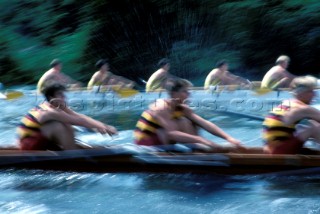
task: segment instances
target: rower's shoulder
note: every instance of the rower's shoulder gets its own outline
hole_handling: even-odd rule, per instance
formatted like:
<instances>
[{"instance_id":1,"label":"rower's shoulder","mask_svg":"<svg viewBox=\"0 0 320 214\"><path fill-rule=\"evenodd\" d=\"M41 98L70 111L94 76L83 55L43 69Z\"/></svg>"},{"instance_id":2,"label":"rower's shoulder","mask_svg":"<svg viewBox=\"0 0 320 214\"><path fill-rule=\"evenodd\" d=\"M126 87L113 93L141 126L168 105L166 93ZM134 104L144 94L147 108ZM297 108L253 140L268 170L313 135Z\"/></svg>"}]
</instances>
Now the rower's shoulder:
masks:
<instances>
[{"instance_id":1,"label":"rower's shoulder","mask_svg":"<svg viewBox=\"0 0 320 214\"><path fill-rule=\"evenodd\" d=\"M48 71L44 73L43 77L47 79L55 78L63 76L64 76L66 75L60 72L60 73L53 72L52 70L48 70Z\"/></svg>"},{"instance_id":2,"label":"rower's shoulder","mask_svg":"<svg viewBox=\"0 0 320 214\"><path fill-rule=\"evenodd\" d=\"M169 72L163 69L159 69L152 74L154 76L159 76L162 75L160 76L165 75Z\"/></svg>"},{"instance_id":3,"label":"rower's shoulder","mask_svg":"<svg viewBox=\"0 0 320 214\"><path fill-rule=\"evenodd\" d=\"M279 65L275 65L277 66L273 66L270 70L269 69L270 73L277 74L282 74L286 72L287 72L285 68L284 68Z\"/></svg>"},{"instance_id":4,"label":"rower's shoulder","mask_svg":"<svg viewBox=\"0 0 320 214\"><path fill-rule=\"evenodd\" d=\"M102 76L102 73L99 71L98 71L94 72L94 74L92 76L92 78L94 78Z\"/></svg>"},{"instance_id":5,"label":"rower's shoulder","mask_svg":"<svg viewBox=\"0 0 320 214\"><path fill-rule=\"evenodd\" d=\"M209 75L215 75L221 73L221 70L217 68L214 68L214 69L210 71Z\"/></svg>"},{"instance_id":6,"label":"rower's shoulder","mask_svg":"<svg viewBox=\"0 0 320 214\"><path fill-rule=\"evenodd\" d=\"M47 71L42 74L42 77L45 77L51 74L53 72L50 70Z\"/></svg>"},{"instance_id":7,"label":"rower's shoulder","mask_svg":"<svg viewBox=\"0 0 320 214\"><path fill-rule=\"evenodd\" d=\"M150 77L148 80L147 85L154 84L158 81L162 81L167 76L167 72L162 69L158 69L160 70L155 71Z\"/></svg>"}]
</instances>

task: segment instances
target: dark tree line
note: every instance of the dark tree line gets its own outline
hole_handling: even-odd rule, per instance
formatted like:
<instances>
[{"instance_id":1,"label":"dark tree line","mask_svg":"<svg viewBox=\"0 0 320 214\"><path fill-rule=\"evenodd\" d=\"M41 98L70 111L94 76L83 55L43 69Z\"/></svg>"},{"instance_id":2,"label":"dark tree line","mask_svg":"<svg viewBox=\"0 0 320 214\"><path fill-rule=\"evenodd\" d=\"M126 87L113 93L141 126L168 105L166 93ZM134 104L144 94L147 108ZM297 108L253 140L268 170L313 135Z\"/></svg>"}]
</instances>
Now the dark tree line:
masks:
<instances>
[{"instance_id":1,"label":"dark tree line","mask_svg":"<svg viewBox=\"0 0 320 214\"><path fill-rule=\"evenodd\" d=\"M233 72L255 80L259 80L280 54L290 55L292 62L289 70L296 74L312 74L318 76L320 65L320 2L315 0L255 0L231 1L219 0L180 0L176 1L162 0L97 0L91 1L77 0L54 0L42 1L32 0L0 1L0 81L12 85L21 83L34 84L44 71L48 69L49 62L54 58L60 58L64 63L63 71L86 83L95 70L94 63L100 58L109 58L113 72L136 81L140 78L147 79L154 70L158 60L163 57L169 57L172 62L172 72L179 76L190 79L198 85L202 84L206 75L214 66L216 61L223 58L229 61Z\"/></svg>"}]
</instances>

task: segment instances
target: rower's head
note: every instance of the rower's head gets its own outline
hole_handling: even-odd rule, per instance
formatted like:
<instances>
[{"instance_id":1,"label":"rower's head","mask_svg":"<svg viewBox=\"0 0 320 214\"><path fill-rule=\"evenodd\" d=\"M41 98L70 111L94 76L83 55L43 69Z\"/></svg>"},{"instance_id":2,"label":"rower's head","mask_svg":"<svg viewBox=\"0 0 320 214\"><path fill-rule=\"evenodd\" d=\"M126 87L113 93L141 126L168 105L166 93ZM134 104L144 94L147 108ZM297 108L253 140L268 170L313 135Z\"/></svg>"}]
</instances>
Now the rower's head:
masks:
<instances>
[{"instance_id":1,"label":"rower's head","mask_svg":"<svg viewBox=\"0 0 320 214\"><path fill-rule=\"evenodd\" d=\"M54 68L56 70L60 71L62 67L62 63L59 59L56 59L52 60L50 64L50 68Z\"/></svg>"},{"instance_id":2,"label":"rower's head","mask_svg":"<svg viewBox=\"0 0 320 214\"><path fill-rule=\"evenodd\" d=\"M294 78L291 84L292 88L292 92L293 94L296 98L297 99L307 104L310 104L312 100L315 96L315 92L314 89L316 88L317 84L317 79L314 77L309 75L307 76L303 76Z\"/></svg>"},{"instance_id":3,"label":"rower's head","mask_svg":"<svg viewBox=\"0 0 320 214\"><path fill-rule=\"evenodd\" d=\"M158 63L158 68L162 68L168 71L170 68L170 60L166 58L161 59Z\"/></svg>"},{"instance_id":4,"label":"rower's head","mask_svg":"<svg viewBox=\"0 0 320 214\"><path fill-rule=\"evenodd\" d=\"M228 64L226 60L221 60L216 63L216 68L218 68L223 71L227 71L228 69Z\"/></svg>"},{"instance_id":5,"label":"rower's head","mask_svg":"<svg viewBox=\"0 0 320 214\"><path fill-rule=\"evenodd\" d=\"M104 71L108 71L109 69L109 61L106 59L100 59L100 61L99 59L95 65L96 66L98 70Z\"/></svg>"},{"instance_id":6,"label":"rower's head","mask_svg":"<svg viewBox=\"0 0 320 214\"><path fill-rule=\"evenodd\" d=\"M169 80L166 86L166 88L167 92L172 99L178 101L178 103L183 103L187 98L188 100L189 94L190 94L188 89L190 85L191 84L187 81L182 79L171 79L173 80Z\"/></svg>"},{"instance_id":7,"label":"rower's head","mask_svg":"<svg viewBox=\"0 0 320 214\"><path fill-rule=\"evenodd\" d=\"M290 62L290 58L289 57L285 55L282 55L278 57L275 63L276 65L280 65L282 67L286 69L289 65Z\"/></svg>"},{"instance_id":8,"label":"rower's head","mask_svg":"<svg viewBox=\"0 0 320 214\"><path fill-rule=\"evenodd\" d=\"M59 83L53 83L43 88L42 92L44 95L47 101L54 105L56 104L59 105L64 104L65 106L65 97L64 92L66 91L66 87L63 85Z\"/></svg>"}]
</instances>

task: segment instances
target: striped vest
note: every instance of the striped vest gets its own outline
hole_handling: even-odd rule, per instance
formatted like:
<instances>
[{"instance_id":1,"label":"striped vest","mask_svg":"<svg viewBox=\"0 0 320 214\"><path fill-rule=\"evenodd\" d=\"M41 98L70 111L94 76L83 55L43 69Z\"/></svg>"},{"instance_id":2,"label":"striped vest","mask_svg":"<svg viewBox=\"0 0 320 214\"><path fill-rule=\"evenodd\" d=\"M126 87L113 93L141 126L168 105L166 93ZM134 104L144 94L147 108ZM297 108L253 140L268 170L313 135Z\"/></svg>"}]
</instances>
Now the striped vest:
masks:
<instances>
[{"instance_id":1,"label":"striped vest","mask_svg":"<svg viewBox=\"0 0 320 214\"><path fill-rule=\"evenodd\" d=\"M41 129L41 125L38 120L41 111L48 109L47 104L40 104L29 111L22 119L17 129L17 133L19 138L22 139L26 137L30 137L38 135L41 132L40 127Z\"/></svg>"},{"instance_id":2,"label":"striped vest","mask_svg":"<svg viewBox=\"0 0 320 214\"><path fill-rule=\"evenodd\" d=\"M284 141L290 138L296 130L295 127L296 124L290 124L288 125L283 122L283 118L284 114L290 110L291 108L295 108L299 103L301 106L301 102L297 101L293 100L295 101L286 101L281 104L273 109L266 117L263 123L263 133L262 137L265 143L281 143L281 141Z\"/></svg>"},{"instance_id":3,"label":"striped vest","mask_svg":"<svg viewBox=\"0 0 320 214\"><path fill-rule=\"evenodd\" d=\"M136 127L134 131L134 138L136 142L142 140L148 140L148 139L152 140L157 134L157 129L162 128L159 122L151 115L150 110L145 110L142 114L136 125ZM178 108L172 113L171 119L178 119L184 116L182 109Z\"/></svg>"}]
</instances>

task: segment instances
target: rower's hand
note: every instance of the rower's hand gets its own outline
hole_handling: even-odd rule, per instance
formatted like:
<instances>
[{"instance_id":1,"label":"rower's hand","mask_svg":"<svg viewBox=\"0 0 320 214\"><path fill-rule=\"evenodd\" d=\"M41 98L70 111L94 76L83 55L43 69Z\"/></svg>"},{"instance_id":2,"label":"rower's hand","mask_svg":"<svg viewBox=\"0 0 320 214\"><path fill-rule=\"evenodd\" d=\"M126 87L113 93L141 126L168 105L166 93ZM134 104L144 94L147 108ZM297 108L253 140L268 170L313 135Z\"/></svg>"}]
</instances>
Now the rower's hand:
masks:
<instances>
[{"instance_id":1,"label":"rower's hand","mask_svg":"<svg viewBox=\"0 0 320 214\"><path fill-rule=\"evenodd\" d=\"M108 125L107 126L107 132L110 136L113 135L114 135L118 134L117 129L115 127Z\"/></svg>"},{"instance_id":2,"label":"rower's hand","mask_svg":"<svg viewBox=\"0 0 320 214\"><path fill-rule=\"evenodd\" d=\"M230 137L231 138L226 139L227 141L239 148L245 148L245 147L241 145L241 141L238 140L234 138Z\"/></svg>"},{"instance_id":3,"label":"rower's hand","mask_svg":"<svg viewBox=\"0 0 320 214\"><path fill-rule=\"evenodd\" d=\"M112 135L118 134L117 133L117 131L115 127L107 125L103 125L102 127L97 128L97 131L102 134L107 134L111 136Z\"/></svg>"}]
</instances>

